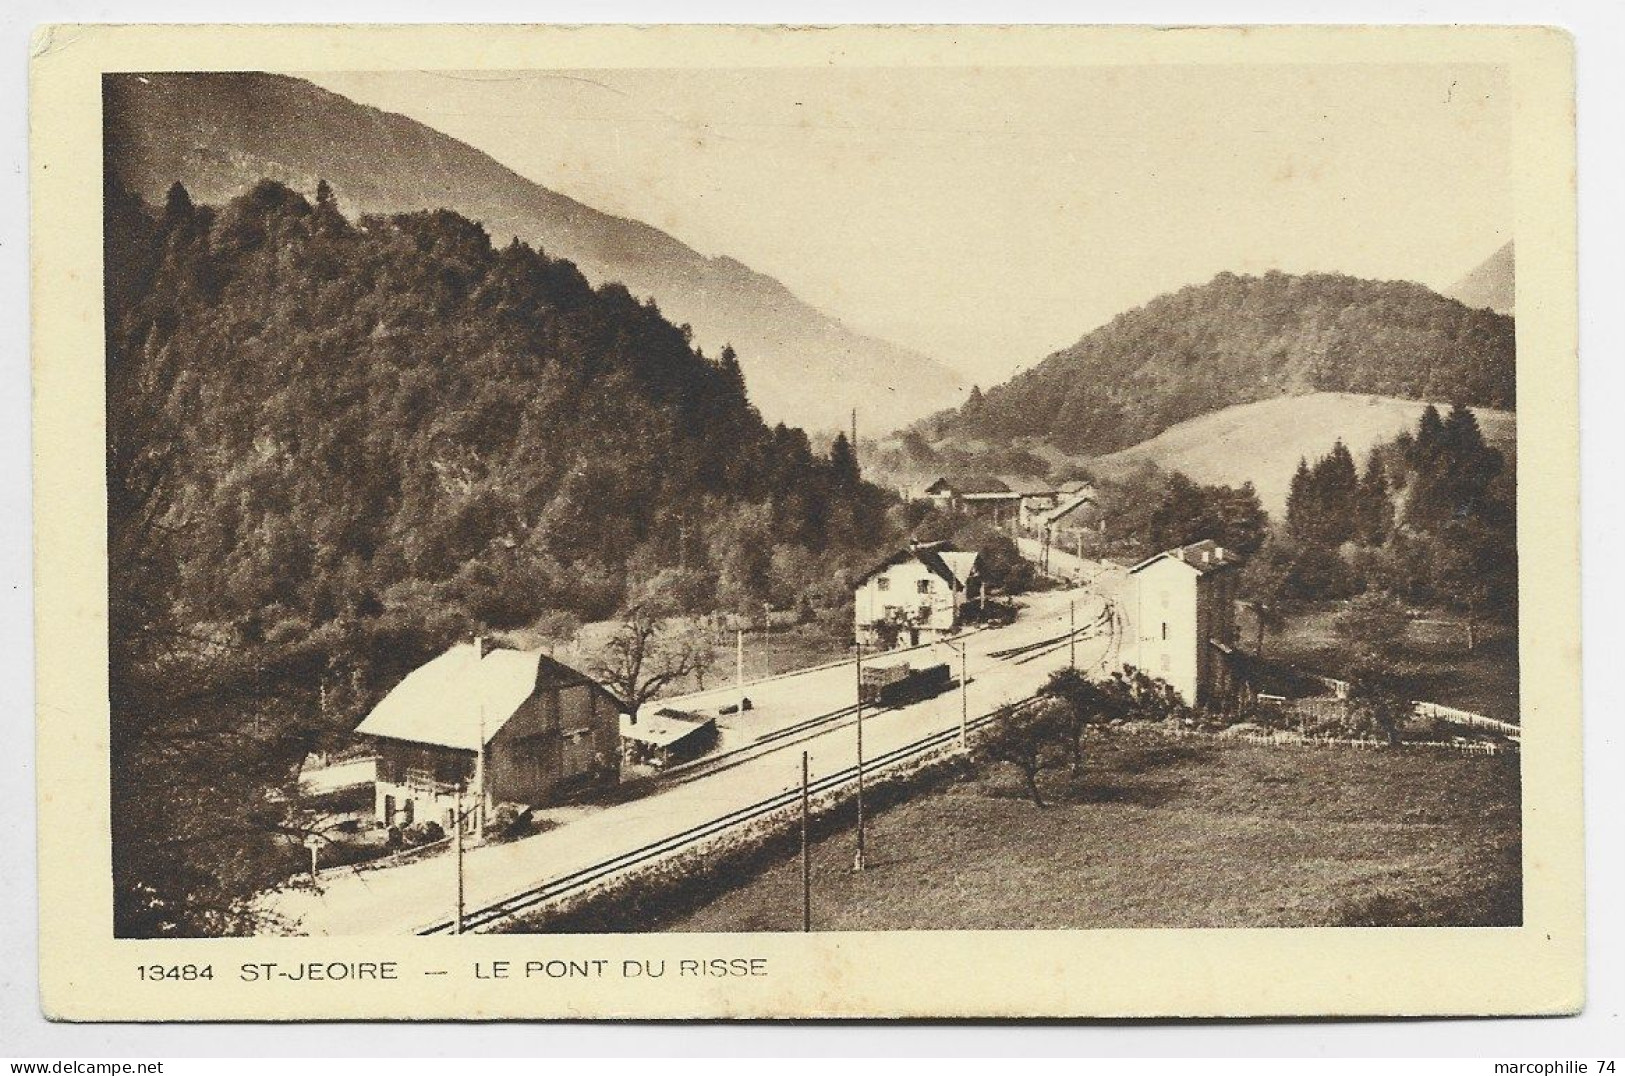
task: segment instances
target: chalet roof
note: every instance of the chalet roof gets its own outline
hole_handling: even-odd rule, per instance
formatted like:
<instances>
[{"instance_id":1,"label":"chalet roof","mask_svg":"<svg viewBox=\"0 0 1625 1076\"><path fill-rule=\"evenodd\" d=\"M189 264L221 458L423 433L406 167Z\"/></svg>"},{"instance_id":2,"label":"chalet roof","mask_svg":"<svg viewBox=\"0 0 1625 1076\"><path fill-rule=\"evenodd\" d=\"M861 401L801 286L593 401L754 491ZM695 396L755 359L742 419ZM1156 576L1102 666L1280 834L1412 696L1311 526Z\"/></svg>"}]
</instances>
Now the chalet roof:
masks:
<instances>
[{"instance_id":1,"label":"chalet roof","mask_svg":"<svg viewBox=\"0 0 1625 1076\"><path fill-rule=\"evenodd\" d=\"M657 747L668 747L704 730L715 726L715 719L668 708L663 708L651 714L646 714L634 724L630 715L622 714L620 732L622 737Z\"/></svg>"},{"instance_id":2,"label":"chalet roof","mask_svg":"<svg viewBox=\"0 0 1625 1076\"><path fill-rule=\"evenodd\" d=\"M963 587L976 571L978 566L979 554L975 552L948 551L938 554L949 569L957 581L956 585Z\"/></svg>"},{"instance_id":3,"label":"chalet roof","mask_svg":"<svg viewBox=\"0 0 1625 1076\"><path fill-rule=\"evenodd\" d=\"M947 542L912 544L894 553L858 577L853 586L860 586L868 580L891 566L915 559L933 573L955 587L964 587L976 570L980 554L956 550Z\"/></svg>"},{"instance_id":4,"label":"chalet roof","mask_svg":"<svg viewBox=\"0 0 1625 1076\"><path fill-rule=\"evenodd\" d=\"M1226 549L1210 539L1200 541L1153 555L1129 569L1131 575L1165 559L1174 559L1201 574L1207 574L1239 565L1242 559L1232 550Z\"/></svg>"},{"instance_id":5,"label":"chalet roof","mask_svg":"<svg viewBox=\"0 0 1625 1076\"><path fill-rule=\"evenodd\" d=\"M539 652L496 648L480 657L476 643L458 644L407 675L379 702L355 730L360 734L471 751L480 748L481 731L488 744L526 700L539 689L586 683L603 692L591 679Z\"/></svg>"}]
</instances>

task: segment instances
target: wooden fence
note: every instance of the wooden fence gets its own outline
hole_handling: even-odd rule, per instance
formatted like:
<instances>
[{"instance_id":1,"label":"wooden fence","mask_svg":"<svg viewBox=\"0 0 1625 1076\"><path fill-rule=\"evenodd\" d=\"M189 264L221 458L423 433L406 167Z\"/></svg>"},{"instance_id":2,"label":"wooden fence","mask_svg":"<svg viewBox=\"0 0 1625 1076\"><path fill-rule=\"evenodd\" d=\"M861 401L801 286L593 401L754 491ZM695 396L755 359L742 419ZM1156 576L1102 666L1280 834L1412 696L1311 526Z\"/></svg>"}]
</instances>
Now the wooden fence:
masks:
<instances>
[{"instance_id":1,"label":"wooden fence","mask_svg":"<svg viewBox=\"0 0 1625 1076\"><path fill-rule=\"evenodd\" d=\"M1487 717L1476 713L1461 710L1426 701L1415 701L1412 705L1417 716L1437 719L1456 724L1488 729L1515 739L1521 738L1521 726Z\"/></svg>"},{"instance_id":2,"label":"wooden fence","mask_svg":"<svg viewBox=\"0 0 1625 1076\"><path fill-rule=\"evenodd\" d=\"M1296 698L1260 694L1257 699L1303 718L1314 720L1330 720L1341 716L1346 708L1350 687L1349 681L1316 675L1312 678L1325 686L1331 694ZM1475 713L1424 700L1413 700L1412 705L1414 714L1418 717L1440 720L1453 724L1488 730L1515 740L1521 738L1521 726Z\"/></svg>"},{"instance_id":3,"label":"wooden fence","mask_svg":"<svg viewBox=\"0 0 1625 1076\"><path fill-rule=\"evenodd\" d=\"M1390 745L1383 739L1356 739L1311 735L1288 731L1252 732L1212 732L1198 729L1152 723L1130 723L1120 727L1132 733L1158 735L1179 739L1194 738L1235 742L1272 747L1343 747L1355 749L1383 749ZM1518 753L1518 745L1514 743L1426 741L1403 741L1400 746L1452 750L1466 754L1494 756L1505 753Z\"/></svg>"}]
</instances>

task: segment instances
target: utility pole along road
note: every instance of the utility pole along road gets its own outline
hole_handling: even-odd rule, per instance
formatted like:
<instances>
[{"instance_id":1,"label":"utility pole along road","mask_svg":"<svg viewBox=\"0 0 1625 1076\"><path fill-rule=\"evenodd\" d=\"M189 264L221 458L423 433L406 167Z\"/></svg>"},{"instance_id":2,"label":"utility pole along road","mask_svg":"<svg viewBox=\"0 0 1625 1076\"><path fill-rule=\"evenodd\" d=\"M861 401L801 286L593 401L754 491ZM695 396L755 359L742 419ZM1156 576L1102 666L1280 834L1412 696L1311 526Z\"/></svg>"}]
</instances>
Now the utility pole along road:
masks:
<instances>
[{"instance_id":1,"label":"utility pole along road","mask_svg":"<svg viewBox=\"0 0 1625 1076\"><path fill-rule=\"evenodd\" d=\"M800 750L810 751L813 781L856 764L856 742L851 717L812 727L809 732L714 772L656 789L645 797L590 811L542 834L468 850L464 857L465 900L471 913L553 880L594 866L800 785ZM1094 676L1120 659L1106 611L1108 579L1099 588L1027 594L1021 617L1011 626L970 633L960 639L968 647L970 715L974 718L1034 694L1051 672L1068 664L1067 630L1069 602L1077 601L1078 669ZM393 867L328 873L315 888L288 889L267 896L269 910L297 923L298 933L327 936L410 935L447 921L453 913L456 888L455 866L450 855L435 855ZM957 685L937 696L902 708L864 713L865 756L871 760L933 733L959 728L961 702ZM855 675L851 661L751 685L752 699L796 708L809 719L850 706L855 700ZM936 646L897 658L919 664L957 661L950 647ZM1001 659L991 655L1046 640L1054 643ZM874 655L877 662L891 661L891 655Z\"/></svg>"}]
</instances>

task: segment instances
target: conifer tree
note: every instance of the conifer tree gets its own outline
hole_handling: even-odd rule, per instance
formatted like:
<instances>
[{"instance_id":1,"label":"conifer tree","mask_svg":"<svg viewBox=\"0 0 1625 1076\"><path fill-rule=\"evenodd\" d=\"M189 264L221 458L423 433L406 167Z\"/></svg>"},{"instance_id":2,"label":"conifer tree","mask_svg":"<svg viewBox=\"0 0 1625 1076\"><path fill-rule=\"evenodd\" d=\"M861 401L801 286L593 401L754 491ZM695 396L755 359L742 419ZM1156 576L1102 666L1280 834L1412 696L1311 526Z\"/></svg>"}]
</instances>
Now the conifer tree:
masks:
<instances>
[{"instance_id":1,"label":"conifer tree","mask_svg":"<svg viewBox=\"0 0 1625 1076\"><path fill-rule=\"evenodd\" d=\"M1365 471L1360 481L1357 503L1356 539L1364 545L1379 546L1385 542L1393 523L1394 511L1385 469L1379 451L1374 448L1368 458Z\"/></svg>"}]
</instances>

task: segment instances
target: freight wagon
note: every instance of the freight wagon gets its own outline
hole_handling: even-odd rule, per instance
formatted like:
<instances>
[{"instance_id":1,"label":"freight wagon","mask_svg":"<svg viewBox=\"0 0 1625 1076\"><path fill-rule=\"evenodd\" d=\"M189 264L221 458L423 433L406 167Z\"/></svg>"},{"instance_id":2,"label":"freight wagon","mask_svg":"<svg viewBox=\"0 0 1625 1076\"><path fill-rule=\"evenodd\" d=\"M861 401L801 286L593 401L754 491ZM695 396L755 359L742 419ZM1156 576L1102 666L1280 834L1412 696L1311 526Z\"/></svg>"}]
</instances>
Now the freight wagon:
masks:
<instances>
[{"instance_id":1,"label":"freight wagon","mask_svg":"<svg viewBox=\"0 0 1625 1076\"><path fill-rule=\"evenodd\" d=\"M905 663L884 667L865 667L860 673L859 696L861 702L866 705L898 706L933 696L945 690L951 682L951 667L946 663L915 670Z\"/></svg>"}]
</instances>

